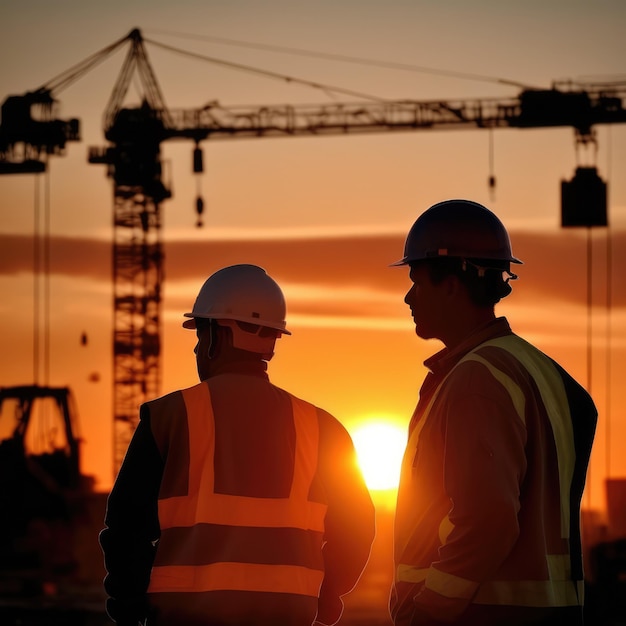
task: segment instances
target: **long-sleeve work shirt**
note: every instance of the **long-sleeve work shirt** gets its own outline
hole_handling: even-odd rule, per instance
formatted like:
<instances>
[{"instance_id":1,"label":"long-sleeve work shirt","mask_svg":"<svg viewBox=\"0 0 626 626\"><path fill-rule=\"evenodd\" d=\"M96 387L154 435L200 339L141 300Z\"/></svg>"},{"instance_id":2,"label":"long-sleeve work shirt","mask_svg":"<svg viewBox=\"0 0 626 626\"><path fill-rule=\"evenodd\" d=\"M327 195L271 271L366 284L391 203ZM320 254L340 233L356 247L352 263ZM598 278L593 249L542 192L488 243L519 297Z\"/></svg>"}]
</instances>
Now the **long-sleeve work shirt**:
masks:
<instances>
[{"instance_id":1,"label":"long-sleeve work shirt","mask_svg":"<svg viewBox=\"0 0 626 626\"><path fill-rule=\"evenodd\" d=\"M189 594L157 594L170 599L172 612L186 616L186 623L209 624L277 623L307 626L315 619L321 623L334 624L342 613L341 597L354 587L368 559L374 535L374 511L371 499L357 466L353 444L345 428L329 413L317 407L318 445L317 469L309 493L310 500L326 505L321 553L323 576L319 597L312 599L295 595L252 592L211 592L201 604L201 614L195 613ZM293 474L296 434L290 394L270 383L262 363L235 363L205 381L209 388L214 420L215 450L213 468L216 492L249 498L272 499L288 497ZM164 468L170 453L157 443L153 429L152 402L141 407L139 423L108 501L105 527L100 536L107 572L105 587L109 597L107 608L109 615L119 624L136 624L136 620L154 615L154 623L170 623L153 614L148 589L161 530L159 521L158 504ZM251 545L235 548L267 560L272 547ZM228 541L228 530L213 525L210 535L217 541ZM256 534L251 530L246 536L253 538ZM225 545L224 554L233 553ZM186 455L177 449L181 460Z\"/></svg>"}]
</instances>

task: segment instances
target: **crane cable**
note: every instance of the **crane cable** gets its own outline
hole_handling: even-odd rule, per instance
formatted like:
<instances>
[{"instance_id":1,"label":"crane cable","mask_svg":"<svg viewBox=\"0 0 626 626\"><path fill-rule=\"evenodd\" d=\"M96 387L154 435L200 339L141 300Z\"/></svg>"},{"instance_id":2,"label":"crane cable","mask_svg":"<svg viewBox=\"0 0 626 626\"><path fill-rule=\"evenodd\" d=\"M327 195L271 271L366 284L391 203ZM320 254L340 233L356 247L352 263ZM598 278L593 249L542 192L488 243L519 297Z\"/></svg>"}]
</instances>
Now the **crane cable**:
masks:
<instances>
[{"instance_id":1,"label":"crane cable","mask_svg":"<svg viewBox=\"0 0 626 626\"><path fill-rule=\"evenodd\" d=\"M129 36L127 35L99 51L91 55L82 61L69 68L57 76L44 83L37 91L53 91L58 92L67 87L84 74L103 61L118 48L128 41Z\"/></svg>"},{"instance_id":2,"label":"crane cable","mask_svg":"<svg viewBox=\"0 0 626 626\"><path fill-rule=\"evenodd\" d=\"M144 39L144 41L162 49L179 54L225 66L242 71L263 75L272 78L291 83L295 83L321 90L328 94L336 92L361 98L384 103L386 99L373 95L324 84L294 77L246 65L220 59L185 50L161 43L151 39Z\"/></svg>"},{"instance_id":3,"label":"crane cable","mask_svg":"<svg viewBox=\"0 0 626 626\"><path fill-rule=\"evenodd\" d=\"M612 417L611 402L612 385L611 381L612 373L611 345L612 337L612 301L613 297L612 288L612 237L610 220L607 225L606 238L606 299L605 303L606 313L605 344L605 366L606 370L605 397L606 430L605 441L605 473L606 479L610 478L612 474L611 469L611 421ZM612 153L612 129L608 129L607 169L610 178L613 164ZM610 195L610 186L607 191Z\"/></svg>"},{"instance_id":4,"label":"crane cable","mask_svg":"<svg viewBox=\"0 0 626 626\"><path fill-rule=\"evenodd\" d=\"M586 388L588 393L592 396L592 368L593 344L592 321L593 301L592 282L593 274L592 270L593 266L592 257L593 248L592 241L592 226L586 226L586 280L587 302L586 347L586 368L587 379ZM585 492L588 508L592 509L592 500L591 496L592 488L592 463L589 461L587 472L587 478L585 486Z\"/></svg>"},{"instance_id":5,"label":"crane cable","mask_svg":"<svg viewBox=\"0 0 626 626\"><path fill-rule=\"evenodd\" d=\"M609 479L612 475L611 436L612 373L612 358L611 351L612 329L612 282L613 278L612 265L612 235L609 220L606 227L605 248L605 387L604 391L605 431L604 443L605 447L605 479ZM587 343L586 350L587 372L587 390L591 395L593 379L592 373L593 347L593 291L592 287L593 275L593 228L588 225L586 234L587 309ZM591 462L588 469L585 491L587 506L591 509ZM612 136L609 129L607 160L607 170L611 179L612 163ZM597 150L597 145L594 138L591 142ZM610 191L610 186L607 185L607 195ZM606 204L610 205L608 196Z\"/></svg>"},{"instance_id":6,"label":"crane cable","mask_svg":"<svg viewBox=\"0 0 626 626\"><path fill-rule=\"evenodd\" d=\"M48 386L50 381L50 177L47 170L43 177L43 183L40 182L41 176L35 176L33 255L34 274L33 289L33 377L35 385L39 384L41 375L41 381L44 386ZM43 200L41 190L42 183L43 189Z\"/></svg>"},{"instance_id":7,"label":"crane cable","mask_svg":"<svg viewBox=\"0 0 626 626\"><path fill-rule=\"evenodd\" d=\"M531 87L518 81L476 74L445 70L397 62L385 61L346 55L307 50L299 48L278 46L274 45L244 41L226 38L183 33L164 30L155 30L154 33L223 44L295 55L312 57L357 64L414 72L446 76L463 79L496 83L526 89Z\"/></svg>"},{"instance_id":8,"label":"crane cable","mask_svg":"<svg viewBox=\"0 0 626 626\"><path fill-rule=\"evenodd\" d=\"M36 386L39 381L40 347L39 343L40 335L39 317L40 305L40 245L40 219L39 215L40 211L40 193L39 176L35 176L34 183L34 206L33 259L33 270L34 274L33 279L33 381Z\"/></svg>"}]
</instances>

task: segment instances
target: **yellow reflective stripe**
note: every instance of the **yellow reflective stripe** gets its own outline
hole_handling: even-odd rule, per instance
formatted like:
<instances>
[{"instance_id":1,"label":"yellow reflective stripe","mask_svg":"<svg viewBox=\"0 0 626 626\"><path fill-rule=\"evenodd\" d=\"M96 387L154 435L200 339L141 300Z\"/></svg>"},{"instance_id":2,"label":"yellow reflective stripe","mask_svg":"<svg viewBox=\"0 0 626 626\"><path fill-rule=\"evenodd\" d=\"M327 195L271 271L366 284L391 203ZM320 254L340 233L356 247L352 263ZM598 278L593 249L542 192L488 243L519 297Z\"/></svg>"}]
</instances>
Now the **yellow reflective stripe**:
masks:
<instances>
[{"instance_id":1,"label":"yellow reflective stripe","mask_svg":"<svg viewBox=\"0 0 626 626\"><path fill-rule=\"evenodd\" d=\"M447 598L452 598L470 600L477 590L479 583L449 573L443 572L434 567L431 567L426 578L425 585L427 588Z\"/></svg>"},{"instance_id":2,"label":"yellow reflective stripe","mask_svg":"<svg viewBox=\"0 0 626 626\"><path fill-rule=\"evenodd\" d=\"M549 360L526 341L516 336L508 336L499 338L483 343L478 349L489 345L499 347L511 352L514 357L519 360L535 380L552 427L557 454L559 473L561 516L561 536L568 539L570 535L570 488L573 477L575 462L575 452L573 428L566 391L562 379L555 367Z\"/></svg>"},{"instance_id":3,"label":"yellow reflective stripe","mask_svg":"<svg viewBox=\"0 0 626 626\"><path fill-rule=\"evenodd\" d=\"M262 592L289 593L317 597L324 575L322 571L291 565L275 565L232 563L215 563L202 566L160 566L152 569L149 593L166 592L203 592L223 590Z\"/></svg>"},{"instance_id":4,"label":"yellow reflective stripe","mask_svg":"<svg viewBox=\"0 0 626 626\"><path fill-rule=\"evenodd\" d=\"M399 564L396 569L396 582L420 583L425 582L425 586L431 590L444 596L450 598L454 598L471 599L475 592L478 586L477 582L466 579L447 573L441 571L433 567L427 568L419 568L404 564Z\"/></svg>"},{"instance_id":5,"label":"yellow reflective stripe","mask_svg":"<svg viewBox=\"0 0 626 626\"><path fill-rule=\"evenodd\" d=\"M485 359L477 354L469 353L462 361L468 361L470 360L479 362L486 366L492 374L502 385L506 389L510 396L516 412L523 424L525 424L525 404L526 400L520 387L505 373L498 369Z\"/></svg>"},{"instance_id":6,"label":"yellow reflective stripe","mask_svg":"<svg viewBox=\"0 0 626 626\"><path fill-rule=\"evenodd\" d=\"M425 582L428 588L444 596L468 599L477 604L504 605L534 607L569 606L582 606L584 599L584 582L563 579L546 581L488 581L481 584L438 571L434 568L419 568L404 564L399 564L396 569L396 582L417 584ZM567 557L559 555L550 555L556 564Z\"/></svg>"},{"instance_id":7,"label":"yellow reflective stripe","mask_svg":"<svg viewBox=\"0 0 626 626\"><path fill-rule=\"evenodd\" d=\"M439 538L441 545L445 545L448 537L454 528L454 524L450 520L449 515L446 515L439 525Z\"/></svg>"},{"instance_id":8,"label":"yellow reflective stripe","mask_svg":"<svg viewBox=\"0 0 626 626\"><path fill-rule=\"evenodd\" d=\"M456 367L456 364L442 380L434 391L427 406L425 408L419 420L411 433L406 446L402 461L401 470L401 482L404 476L409 476L417 450L420 434L431 412L432 408L445 381L449 377Z\"/></svg>"},{"instance_id":9,"label":"yellow reflective stripe","mask_svg":"<svg viewBox=\"0 0 626 626\"><path fill-rule=\"evenodd\" d=\"M552 581L491 581L482 584L472 602L477 604L506 605L532 607L574 606L582 606L584 597L584 581L562 580L554 580Z\"/></svg>"},{"instance_id":10,"label":"yellow reflective stripe","mask_svg":"<svg viewBox=\"0 0 626 626\"><path fill-rule=\"evenodd\" d=\"M547 563L549 574L549 578L553 580L571 580L571 559L569 554L555 554L553 555L547 555Z\"/></svg>"},{"instance_id":11,"label":"yellow reflective stripe","mask_svg":"<svg viewBox=\"0 0 626 626\"><path fill-rule=\"evenodd\" d=\"M419 583L424 582L429 571L429 568L418 568L404 564L399 564L396 569L396 581L412 583Z\"/></svg>"},{"instance_id":12,"label":"yellow reflective stripe","mask_svg":"<svg viewBox=\"0 0 626 626\"><path fill-rule=\"evenodd\" d=\"M405 451L402 462L401 475L407 475L410 473L417 449L420 433L429 416L432 407L442 386L444 381L442 381L436 389L431 398L429 403L423 412L419 421L418 421L410 435Z\"/></svg>"}]
</instances>

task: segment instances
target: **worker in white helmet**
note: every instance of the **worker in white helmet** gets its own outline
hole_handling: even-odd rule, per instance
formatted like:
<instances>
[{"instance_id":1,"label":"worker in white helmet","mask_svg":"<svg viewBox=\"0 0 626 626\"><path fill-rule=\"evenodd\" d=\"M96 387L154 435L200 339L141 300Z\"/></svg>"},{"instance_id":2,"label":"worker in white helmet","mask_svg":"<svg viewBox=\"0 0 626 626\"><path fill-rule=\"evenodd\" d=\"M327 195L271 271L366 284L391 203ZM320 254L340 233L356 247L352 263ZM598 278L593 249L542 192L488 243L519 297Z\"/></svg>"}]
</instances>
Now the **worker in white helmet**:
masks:
<instances>
[{"instance_id":1,"label":"worker in white helmet","mask_svg":"<svg viewBox=\"0 0 626 626\"><path fill-rule=\"evenodd\" d=\"M353 442L344 427L330 414L270 383L266 369L279 336L291 334L285 324L286 303L279 285L258 265L237 265L219 270L206 280L183 326L197 331L196 360L200 383L141 405L141 418L108 501L106 527L99 536L105 557L108 614L116 623L135 626L147 618L147 625L300 626L337 623L343 611L342 597L354 588L367 562L375 533L373 504L357 465Z\"/></svg>"},{"instance_id":2,"label":"worker in white helmet","mask_svg":"<svg viewBox=\"0 0 626 626\"><path fill-rule=\"evenodd\" d=\"M579 518L580 506L598 412L589 394L556 362L513 333L506 318L495 316L495 304L511 293L511 264L522 263L512 253L508 232L498 218L484 206L467 200L450 200L436 204L420 215L407 236L403 258L395 264L409 266L412 285L405 297L419 338L442 340L444 348L424 362L428 371L410 424L397 500L394 540L395 575L390 606L394 626L432 626L451 623L460 626L580 626L583 622L583 569Z\"/></svg>"}]
</instances>

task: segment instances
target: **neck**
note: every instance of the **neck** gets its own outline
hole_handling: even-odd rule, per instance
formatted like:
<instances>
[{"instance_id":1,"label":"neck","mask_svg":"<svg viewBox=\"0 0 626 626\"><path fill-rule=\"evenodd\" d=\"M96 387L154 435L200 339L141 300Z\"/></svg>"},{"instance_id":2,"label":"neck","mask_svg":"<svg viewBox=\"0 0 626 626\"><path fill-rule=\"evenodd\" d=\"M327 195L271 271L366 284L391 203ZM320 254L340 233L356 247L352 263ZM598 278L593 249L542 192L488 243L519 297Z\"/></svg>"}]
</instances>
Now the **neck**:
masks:
<instances>
[{"instance_id":1,"label":"neck","mask_svg":"<svg viewBox=\"0 0 626 626\"><path fill-rule=\"evenodd\" d=\"M260 355L240 350L234 349L222 353L211 360L209 366L208 378L226 373L240 373L267 376L267 362L261 359Z\"/></svg>"},{"instance_id":2,"label":"neck","mask_svg":"<svg viewBox=\"0 0 626 626\"><path fill-rule=\"evenodd\" d=\"M450 324L445 336L441 338L446 348L453 349L461 343L480 328L495 320L495 313L493 307L489 308L483 308L471 307L457 313Z\"/></svg>"}]
</instances>

